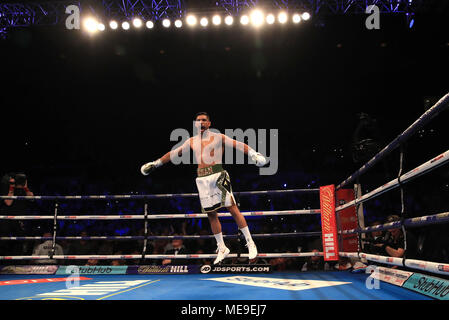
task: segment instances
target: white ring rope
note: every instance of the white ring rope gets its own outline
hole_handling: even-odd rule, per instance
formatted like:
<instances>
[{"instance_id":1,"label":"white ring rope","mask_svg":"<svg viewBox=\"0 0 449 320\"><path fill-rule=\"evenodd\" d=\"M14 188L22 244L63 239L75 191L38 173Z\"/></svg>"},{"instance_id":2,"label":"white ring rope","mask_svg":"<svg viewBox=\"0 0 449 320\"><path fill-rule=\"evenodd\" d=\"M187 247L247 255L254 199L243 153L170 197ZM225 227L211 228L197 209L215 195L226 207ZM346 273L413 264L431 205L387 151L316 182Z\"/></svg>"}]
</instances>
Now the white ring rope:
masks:
<instances>
[{"instance_id":1,"label":"white ring rope","mask_svg":"<svg viewBox=\"0 0 449 320\"><path fill-rule=\"evenodd\" d=\"M124 259L143 259L141 254L136 255L54 255L52 259L69 260L80 260L95 259L100 260L111 259L115 260ZM158 255L150 255L145 255L145 259L205 259L216 258L218 254L189 254L167 255L162 254ZM281 257L290 258L322 256L323 252L309 252L305 253L259 253L256 258L274 258ZM48 255L37 256L39 255L29 256L0 256L0 260L36 260L49 259ZM248 254L230 254L226 257L229 258L248 257Z\"/></svg>"},{"instance_id":2,"label":"white ring rope","mask_svg":"<svg viewBox=\"0 0 449 320\"><path fill-rule=\"evenodd\" d=\"M57 216L57 220L84 220L88 219L95 220L115 220L138 219L144 219L145 215L63 215ZM264 216L287 215L298 215L302 214L306 215L313 214L320 214L320 209L307 209L303 210L293 210L271 211L260 211L240 212L245 216ZM196 213L190 214L156 214L148 215L146 219L168 219L191 218L207 218L208 214ZM0 219L15 220L53 220L55 216L9 216L1 215ZM217 213L219 217L231 217L231 213Z\"/></svg>"}]
</instances>

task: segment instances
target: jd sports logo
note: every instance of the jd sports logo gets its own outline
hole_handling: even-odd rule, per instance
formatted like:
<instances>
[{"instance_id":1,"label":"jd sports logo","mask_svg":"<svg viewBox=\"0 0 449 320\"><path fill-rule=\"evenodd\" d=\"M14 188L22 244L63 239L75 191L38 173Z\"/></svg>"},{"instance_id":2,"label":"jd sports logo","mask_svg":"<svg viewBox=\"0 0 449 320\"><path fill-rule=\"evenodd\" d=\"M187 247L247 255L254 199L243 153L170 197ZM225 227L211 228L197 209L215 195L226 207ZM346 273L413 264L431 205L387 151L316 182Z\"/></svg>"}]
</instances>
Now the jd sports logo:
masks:
<instances>
[{"instance_id":1,"label":"jd sports logo","mask_svg":"<svg viewBox=\"0 0 449 320\"><path fill-rule=\"evenodd\" d=\"M282 279L274 278L254 277L250 277L235 276L231 277L216 278L206 279L202 280L209 280L228 283L245 285L262 287L279 289L296 291L326 287L342 285L346 284L350 284L350 282L333 281L313 280Z\"/></svg>"},{"instance_id":2,"label":"jd sports logo","mask_svg":"<svg viewBox=\"0 0 449 320\"><path fill-rule=\"evenodd\" d=\"M209 273L211 270L211 266L209 265L203 265L200 270L201 273Z\"/></svg>"}]
</instances>

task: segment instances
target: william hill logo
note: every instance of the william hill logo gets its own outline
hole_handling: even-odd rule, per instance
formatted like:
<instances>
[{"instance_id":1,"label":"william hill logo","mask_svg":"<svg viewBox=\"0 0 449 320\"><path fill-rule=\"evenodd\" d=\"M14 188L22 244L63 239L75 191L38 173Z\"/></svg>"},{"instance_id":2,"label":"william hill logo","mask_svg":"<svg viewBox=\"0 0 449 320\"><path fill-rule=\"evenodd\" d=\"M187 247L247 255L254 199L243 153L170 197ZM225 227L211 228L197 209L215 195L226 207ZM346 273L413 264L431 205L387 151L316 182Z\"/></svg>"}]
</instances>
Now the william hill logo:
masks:
<instances>
[{"instance_id":1,"label":"william hill logo","mask_svg":"<svg viewBox=\"0 0 449 320\"><path fill-rule=\"evenodd\" d=\"M156 266L149 265L151 266L139 266L138 270L137 271L138 274L160 274L177 273L175 274L182 273L189 273L189 266L185 265L170 265L160 266L154 265Z\"/></svg>"}]
</instances>

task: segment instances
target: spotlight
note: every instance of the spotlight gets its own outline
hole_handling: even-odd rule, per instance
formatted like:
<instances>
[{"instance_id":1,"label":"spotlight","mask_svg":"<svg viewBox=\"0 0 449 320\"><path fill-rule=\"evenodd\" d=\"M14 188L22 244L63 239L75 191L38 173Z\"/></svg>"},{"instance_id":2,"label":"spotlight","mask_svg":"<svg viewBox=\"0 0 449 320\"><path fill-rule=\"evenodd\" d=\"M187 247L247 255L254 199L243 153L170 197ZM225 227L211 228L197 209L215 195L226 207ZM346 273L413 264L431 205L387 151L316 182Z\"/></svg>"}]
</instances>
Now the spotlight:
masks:
<instances>
[{"instance_id":1,"label":"spotlight","mask_svg":"<svg viewBox=\"0 0 449 320\"><path fill-rule=\"evenodd\" d=\"M262 11L258 10L254 10L251 14L251 23L256 27L258 27L262 25L264 21L264 16Z\"/></svg>"},{"instance_id":2,"label":"spotlight","mask_svg":"<svg viewBox=\"0 0 449 320\"><path fill-rule=\"evenodd\" d=\"M99 23L97 26L97 29L100 31L104 31L105 29L105 25L103 23Z\"/></svg>"},{"instance_id":3,"label":"spotlight","mask_svg":"<svg viewBox=\"0 0 449 320\"><path fill-rule=\"evenodd\" d=\"M292 18L293 23L297 23L296 24L300 22L301 20L301 16L298 14L294 14Z\"/></svg>"},{"instance_id":4,"label":"spotlight","mask_svg":"<svg viewBox=\"0 0 449 320\"><path fill-rule=\"evenodd\" d=\"M243 15L240 20L241 24L243 25L247 25L249 22L249 17L247 15Z\"/></svg>"},{"instance_id":5,"label":"spotlight","mask_svg":"<svg viewBox=\"0 0 449 320\"><path fill-rule=\"evenodd\" d=\"M201 17L200 24L201 26L205 27L208 25L208 21L207 18L203 17L202 19Z\"/></svg>"},{"instance_id":6,"label":"spotlight","mask_svg":"<svg viewBox=\"0 0 449 320\"><path fill-rule=\"evenodd\" d=\"M285 12L281 12L278 16L278 21L283 24L286 23L288 18L287 19L287 14Z\"/></svg>"},{"instance_id":7,"label":"spotlight","mask_svg":"<svg viewBox=\"0 0 449 320\"><path fill-rule=\"evenodd\" d=\"M231 16L227 16L224 20L227 25L232 25L233 23L233 17Z\"/></svg>"},{"instance_id":8,"label":"spotlight","mask_svg":"<svg viewBox=\"0 0 449 320\"><path fill-rule=\"evenodd\" d=\"M148 29L152 29L154 27L154 23L151 21L147 21L146 24L146 26Z\"/></svg>"},{"instance_id":9,"label":"spotlight","mask_svg":"<svg viewBox=\"0 0 449 320\"><path fill-rule=\"evenodd\" d=\"M127 22L123 22L122 25L122 27L124 30L128 30L130 28L130 24Z\"/></svg>"},{"instance_id":10,"label":"spotlight","mask_svg":"<svg viewBox=\"0 0 449 320\"><path fill-rule=\"evenodd\" d=\"M221 23L221 17L219 15L215 15L214 17L213 15L212 22L215 25L220 25Z\"/></svg>"},{"instance_id":11,"label":"spotlight","mask_svg":"<svg viewBox=\"0 0 449 320\"><path fill-rule=\"evenodd\" d=\"M162 25L166 28L169 28L171 24L170 20L169 19L165 19L162 21Z\"/></svg>"},{"instance_id":12,"label":"spotlight","mask_svg":"<svg viewBox=\"0 0 449 320\"><path fill-rule=\"evenodd\" d=\"M86 18L84 21L84 26L89 33L93 33L97 31L98 31L97 24L98 24L97 21L93 18Z\"/></svg>"},{"instance_id":13,"label":"spotlight","mask_svg":"<svg viewBox=\"0 0 449 320\"><path fill-rule=\"evenodd\" d=\"M267 14L266 21L267 23L271 25L272 24L275 22L275 18L273 14L269 14L268 16Z\"/></svg>"},{"instance_id":14,"label":"spotlight","mask_svg":"<svg viewBox=\"0 0 449 320\"><path fill-rule=\"evenodd\" d=\"M111 29L115 29L114 30L118 28L118 23L115 21L110 21L109 25Z\"/></svg>"},{"instance_id":15,"label":"spotlight","mask_svg":"<svg viewBox=\"0 0 449 320\"><path fill-rule=\"evenodd\" d=\"M197 22L197 18L194 16L192 15L188 15L190 16L187 16L186 20L188 25L192 26L196 25Z\"/></svg>"},{"instance_id":16,"label":"spotlight","mask_svg":"<svg viewBox=\"0 0 449 320\"><path fill-rule=\"evenodd\" d=\"M178 19L179 20L176 20L174 24L175 26L175 27L179 28L182 27L182 21Z\"/></svg>"},{"instance_id":17,"label":"spotlight","mask_svg":"<svg viewBox=\"0 0 449 320\"><path fill-rule=\"evenodd\" d=\"M143 24L141 19L137 18L135 18L134 20L133 18L133 23L134 27L139 28L143 25L141 24Z\"/></svg>"},{"instance_id":18,"label":"spotlight","mask_svg":"<svg viewBox=\"0 0 449 320\"><path fill-rule=\"evenodd\" d=\"M307 21L308 20L309 20L311 16L310 15L308 12L304 12L302 15L302 19Z\"/></svg>"}]
</instances>

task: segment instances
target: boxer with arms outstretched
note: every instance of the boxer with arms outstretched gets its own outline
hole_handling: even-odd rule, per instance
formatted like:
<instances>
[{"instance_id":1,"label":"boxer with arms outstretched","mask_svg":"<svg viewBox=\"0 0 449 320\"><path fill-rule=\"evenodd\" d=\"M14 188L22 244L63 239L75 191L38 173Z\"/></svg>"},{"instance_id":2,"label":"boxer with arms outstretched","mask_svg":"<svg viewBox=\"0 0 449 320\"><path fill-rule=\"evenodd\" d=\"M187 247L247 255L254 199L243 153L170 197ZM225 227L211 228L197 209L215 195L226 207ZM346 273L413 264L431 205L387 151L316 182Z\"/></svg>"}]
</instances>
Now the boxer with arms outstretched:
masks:
<instances>
[{"instance_id":1,"label":"boxer with arms outstretched","mask_svg":"<svg viewBox=\"0 0 449 320\"><path fill-rule=\"evenodd\" d=\"M222 168L222 157L225 145L245 153L254 161L257 166L262 166L266 164L267 160L262 154L258 153L246 144L230 138L225 135L218 133L209 130L211 123L209 115L205 112L201 112L196 115L195 121L195 125L198 129L198 135L190 138L181 146L167 153L158 160L144 164L141 168L141 173L146 176L152 171L157 168L168 162L175 157L192 150L197 161L198 165L196 182L199 194L202 211L207 213L211 228L217 243L217 257L213 264L219 264L230 252L224 243L221 225L217 213L218 209L224 207L230 212L246 240L250 260L256 258L257 254L257 248L252 238L245 218L239 210L232 192L229 174Z\"/></svg>"}]
</instances>

